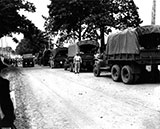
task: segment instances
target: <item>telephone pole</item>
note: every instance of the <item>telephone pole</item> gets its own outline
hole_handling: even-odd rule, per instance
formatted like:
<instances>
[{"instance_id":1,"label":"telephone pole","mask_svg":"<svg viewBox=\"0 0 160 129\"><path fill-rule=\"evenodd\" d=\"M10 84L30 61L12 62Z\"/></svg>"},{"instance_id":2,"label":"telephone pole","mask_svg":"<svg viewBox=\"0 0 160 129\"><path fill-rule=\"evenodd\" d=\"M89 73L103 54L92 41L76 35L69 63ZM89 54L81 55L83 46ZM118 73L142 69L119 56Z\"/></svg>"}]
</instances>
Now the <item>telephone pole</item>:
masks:
<instances>
[{"instance_id":1,"label":"telephone pole","mask_svg":"<svg viewBox=\"0 0 160 129\"><path fill-rule=\"evenodd\" d=\"M156 24L156 0L153 0L152 10L151 19L151 24L154 25Z\"/></svg>"}]
</instances>

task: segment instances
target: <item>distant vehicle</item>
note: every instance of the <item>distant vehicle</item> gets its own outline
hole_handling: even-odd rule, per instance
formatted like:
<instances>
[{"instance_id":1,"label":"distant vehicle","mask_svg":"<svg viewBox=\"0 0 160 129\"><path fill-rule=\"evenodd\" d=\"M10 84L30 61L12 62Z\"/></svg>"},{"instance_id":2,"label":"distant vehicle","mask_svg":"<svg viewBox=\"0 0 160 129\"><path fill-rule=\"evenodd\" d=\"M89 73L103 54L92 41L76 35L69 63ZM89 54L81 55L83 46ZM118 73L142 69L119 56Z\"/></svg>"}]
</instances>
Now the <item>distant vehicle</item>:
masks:
<instances>
[{"instance_id":1,"label":"distant vehicle","mask_svg":"<svg viewBox=\"0 0 160 129\"><path fill-rule=\"evenodd\" d=\"M96 76L100 76L101 71L107 71L111 73L111 76L114 81L121 81L126 84L130 84L135 83L143 76L145 76L148 74L153 75L152 78L159 78L159 74L158 65L160 65L160 26L156 25L155 26L151 25L149 26L144 26L138 27L134 29L127 29L121 32L110 35L109 36L107 42L106 49L101 57L95 61L94 70L94 75Z\"/></svg>"},{"instance_id":2,"label":"distant vehicle","mask_svg":"<svg viewBox=\"0 0 160 129\"><path fill-rule=\"evenodd\" d=\"M58 68L63 68L64 67L64 63L67 57L68 49L69 48L63 47L59 48L55 48L55 49L51 51L50 62L50 67L53 68L60 67Z\"/></svg>"},{"instance_id":3,"label":"distant vehicle","mask_svg":"<svg viewBox=\"0 0 160 129\"><path fill-rule=\"evenodd\" d=\"M71 72L74 71L74 66L73 59L77 52L78 53L79 53L82 59L81 70L93 71L94 59L94 55L96 54L99 47L99 43L97 41L93 40L83 40L85 41L80 41L74 44L70 45L69 44L68 51L68 56L66 60L64 65L64 69L67 70L69 68Z\"/></svg>"},{"instance_id":4,"label":"distant vehicle","mask_svg":"<svg viewBox=\"0 0 160 129\"><path fill-rule=\"evenodd\" d=\"M25 67L34 67L35 63L34 60L34 56L31 54L23 54L22 59L22 66Z\"/></svg>"}]
</instances>

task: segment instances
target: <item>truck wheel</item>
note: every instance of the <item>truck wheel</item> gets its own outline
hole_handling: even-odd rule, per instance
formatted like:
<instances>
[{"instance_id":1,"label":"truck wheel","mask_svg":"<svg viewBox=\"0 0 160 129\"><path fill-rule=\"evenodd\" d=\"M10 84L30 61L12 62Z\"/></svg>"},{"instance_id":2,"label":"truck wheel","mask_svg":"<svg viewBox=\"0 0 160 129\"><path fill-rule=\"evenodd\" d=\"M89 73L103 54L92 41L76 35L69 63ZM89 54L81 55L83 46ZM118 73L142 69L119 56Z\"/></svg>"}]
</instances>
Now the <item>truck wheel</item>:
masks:
<instances>
[{"instance_id":1,"label":"truck wheel","mask_svg":"<svg viewBox=\"0 0 160 129\"><path fill-rule=\"evenodd\" d=\"M99 68L96 67L95 66L93 70L94 76L99 77L101 72Z\"/></svg>"},{"instance_id":2,"label":"truck wheel","mask_svg":"<svg viewBox=\"0 0 160 129\"><path fill-rule=\"evenodd\" d=\"M124 65L121 71L121 76L123 83L128 84L129 84L133 83L134 79L132 72L132 68L130 66L126 65L125 67Z\"/></svg>"},{"instance_id":3,"label":"truck wheel","mask_svg":"<svg viewBox=\"0 0 160 129\"><path fill-rule=\"evenodd\" d=\"M119 66L117 65L113 65L111 69L111 76L113 80L117 82L120 81L121 77L121 70Z\"/></svg>"}]
</instances>

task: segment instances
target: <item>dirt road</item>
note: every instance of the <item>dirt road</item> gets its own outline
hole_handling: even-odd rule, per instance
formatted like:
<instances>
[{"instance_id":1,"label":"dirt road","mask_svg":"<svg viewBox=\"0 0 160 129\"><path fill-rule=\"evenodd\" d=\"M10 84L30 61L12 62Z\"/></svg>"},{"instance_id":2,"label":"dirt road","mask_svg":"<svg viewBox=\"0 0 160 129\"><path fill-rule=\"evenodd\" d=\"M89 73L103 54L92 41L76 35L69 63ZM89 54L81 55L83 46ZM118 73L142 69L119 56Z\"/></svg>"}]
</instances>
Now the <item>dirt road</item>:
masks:
<instances>
[{"instance_id":1,"label":"dirt road","mask_svg":"<svg viewBox=\"0 0 160 129\"><path fill-rule=\"evenodd\" d=\"M21 68L22 71L14 79L10 80L15 82L11 85L15 85L19 89L18 93L21 95L16 95L17 102L24 106L17 106L17 108L23 108L25 113L26 121L29 126L23 128L30 129L160 129L160 84L150 84L128 85L124 85L123 83L119 83L113 82L111 78L105 75L98 78L94 77L92 73L85 73L75 74L68 71L64 71L63 69L51 69L48 67L38 67L32 68ZM17 109L18 111L21 109ZM18 115L20 116L20 112Z\"/></svg>"}]
</instances>

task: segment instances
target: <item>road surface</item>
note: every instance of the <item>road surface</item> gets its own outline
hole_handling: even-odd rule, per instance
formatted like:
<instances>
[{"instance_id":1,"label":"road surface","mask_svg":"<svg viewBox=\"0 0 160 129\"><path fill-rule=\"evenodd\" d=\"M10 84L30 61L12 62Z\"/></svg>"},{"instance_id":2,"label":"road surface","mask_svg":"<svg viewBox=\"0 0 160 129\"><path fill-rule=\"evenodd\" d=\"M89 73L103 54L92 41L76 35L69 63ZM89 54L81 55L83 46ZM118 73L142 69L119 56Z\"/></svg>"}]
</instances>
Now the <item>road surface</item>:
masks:
<instances>
[{"instance_id":1,"label":"road surface","mask_svg":"<svg viewBox=\"0 0 160 129\"><path fill-rule=\"evenodd\" d=\"M8 76L11 81L11 85L16 88L16 110L18 111L17 124L20 119L25 119L25 121L21 120L29 125L25 125L21 124L22 127L26 129L160 129L160 84L148 84L126 85L120 82L113 82L109 75L104 74L103 76L99 77L94 77L92 73L85 73L75 74L68 71L64 71L63 69L53 69L46 67L37 66L32 68L20 68L20 72L16 73L13 78Z\"/></svg>"}]
</instances>

